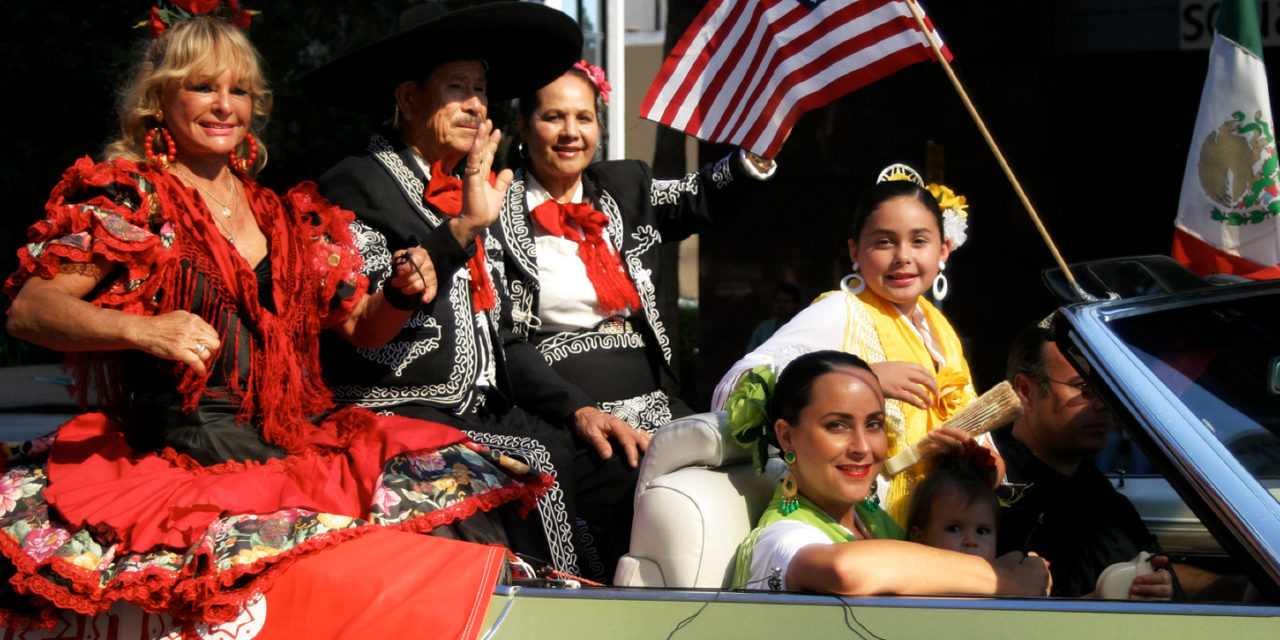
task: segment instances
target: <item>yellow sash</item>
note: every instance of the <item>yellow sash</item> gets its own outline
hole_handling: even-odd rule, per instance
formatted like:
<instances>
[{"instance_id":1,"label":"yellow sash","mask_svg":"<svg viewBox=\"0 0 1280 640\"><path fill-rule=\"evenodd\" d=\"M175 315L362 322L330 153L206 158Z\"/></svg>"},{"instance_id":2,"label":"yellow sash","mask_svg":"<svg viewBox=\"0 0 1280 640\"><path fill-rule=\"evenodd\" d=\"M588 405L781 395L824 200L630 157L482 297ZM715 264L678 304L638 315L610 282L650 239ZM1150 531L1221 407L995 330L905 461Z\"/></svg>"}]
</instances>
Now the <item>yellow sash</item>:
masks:
<instances>
[{"instance_id":1,"label":"yellow sash","mask_svg":"<svg viewBox=\"0 0 1280 640\"><path fill-rule=\"evenodd\" d=\"M932 408L922 410L900 400L886 399L886 410L890 424L890 457L920 439L976 397L969 368L959 338L943 314L923 297L917 302L942 349L945 365L935 373L940 395ZM908 319L892 304L867 290L857 295L845 294L850 315L846 328L843 350L858 355L869 362L896 361L917 363L934 372L935 366L927 349ZM924 475L918 464L894 476L886 494L887 502L886 509L900 525L904 526L911 491Z\"/></svg>"}]
</instances>

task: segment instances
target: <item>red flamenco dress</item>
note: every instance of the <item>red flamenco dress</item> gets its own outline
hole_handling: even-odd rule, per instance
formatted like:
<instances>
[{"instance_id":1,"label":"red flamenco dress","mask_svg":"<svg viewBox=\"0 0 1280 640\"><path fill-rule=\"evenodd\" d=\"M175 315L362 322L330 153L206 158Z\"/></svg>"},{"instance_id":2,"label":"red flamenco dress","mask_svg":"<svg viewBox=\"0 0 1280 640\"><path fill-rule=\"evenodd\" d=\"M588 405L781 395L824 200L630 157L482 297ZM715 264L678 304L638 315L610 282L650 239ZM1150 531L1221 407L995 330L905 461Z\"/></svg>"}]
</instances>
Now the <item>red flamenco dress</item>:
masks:
<instances>
[{"instance_id":1,"label":"red flamenco dress","mask_svg":"<svg viewBox=\"0 0 1280 640\"><path fill-rule=\"evenodd\" d=\"M249 265L221 234L198 194L155 166L120 160L97 164L84 157L66 172L47 203L46 218L31 227L19 270L3 284L10 297L31 277L52 277L64 263L84 263L98 255L120 266L90 295L93 305L148 316L182 309L200 316L219 332L222 347L203 376L180 364L131 351L72 354L81 394L92 379L104 412L84 414L60 427L53 437L9 448L0 486L0 550L14 569L7 589L34 606L22 615L0 611L0 626L17 626L37 616L50 626L61 609L94 616L120 601L186 621L221 622L234 618L246 601L269 588L280 572L303 556L381 529L426 532L510 502L527 511L551 479L505 471L493 455L451 427L352 408L336 411L319 371L317 334L345 318L366 288L359 273L360 259L348 230L352 215L331 205L307 182L280 196L246 179L245 190L271 251L259 265Z\"/></svg>"}]
</instances>

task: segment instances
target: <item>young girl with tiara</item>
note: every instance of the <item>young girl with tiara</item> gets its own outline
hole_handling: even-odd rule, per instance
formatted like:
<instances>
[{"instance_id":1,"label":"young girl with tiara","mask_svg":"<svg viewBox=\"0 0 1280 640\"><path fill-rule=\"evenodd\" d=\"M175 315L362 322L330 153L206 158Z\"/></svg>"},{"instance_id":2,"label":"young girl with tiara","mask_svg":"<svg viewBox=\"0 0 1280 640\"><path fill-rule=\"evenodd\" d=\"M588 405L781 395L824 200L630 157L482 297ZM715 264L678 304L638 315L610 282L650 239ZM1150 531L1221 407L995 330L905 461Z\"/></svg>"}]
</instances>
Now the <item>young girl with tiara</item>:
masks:
<instances>
[{"instance_id":1,"label":"young girl with tiara","mask_svg":"<svg viewBox=\"0 0 1280 640\"><path fill-rule=\"evenodd\" d=\"M840 290L825 293L756 349L737 362L719 382L713 400L713 410L724 410L729 403L747 401L746 394L730 395L748 372L763 366L777 372L803 353L829 349L852 353L869 362L885 393L891 456L927 436L940 444L959 447L968 437L956 430L938 428L948 418L977 397L959 338L943 314L923 296L930 288L939 301L947 294L946 259L965 240L966 216L964 199L940 184L925 187L918 173L905 165L893 165L882 171L876 185L859 201L853 213L852 237L847 241L854 272L842 280ZM917 464L888 479L882 476L877 491L897 523L904 524L909 495L924 473ZM978 442L994 450L985 434ZM999 475L1003 477L1003 462L996 456Z\"/></svg>"}]
</instances>

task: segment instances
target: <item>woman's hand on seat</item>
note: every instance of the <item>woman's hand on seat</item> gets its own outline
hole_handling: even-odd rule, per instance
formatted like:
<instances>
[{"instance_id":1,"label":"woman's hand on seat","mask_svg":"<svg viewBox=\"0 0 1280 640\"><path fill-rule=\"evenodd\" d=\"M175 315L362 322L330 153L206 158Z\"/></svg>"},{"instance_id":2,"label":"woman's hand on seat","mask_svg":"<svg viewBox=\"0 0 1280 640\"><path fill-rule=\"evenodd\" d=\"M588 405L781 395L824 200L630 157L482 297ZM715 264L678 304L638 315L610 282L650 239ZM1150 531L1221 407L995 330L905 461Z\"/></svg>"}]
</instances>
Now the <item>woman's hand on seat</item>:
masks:
<instances>
[{"instance_id":1,"label":"woman's hand on seat","mask_svg":"<svg viewBox=\"0 0 1280 640\"><path fill-rule=\"evenodd\" d=\"M916 363L896 361L886 361L887 362L871 363L870 367L877 377L886 397L906 402L920 409L926 409L932 405L938 393L936 378L932 372L923 366Z\"/></svg>"},{"instance_id":2,"label":"woman's hand on seat","mask_svg":"<svg viewBox=\"0 0 1280 640\"><path fill-rule=\"evenodd\" d=\"M635 429L624 421L595 407L584 407L574 412L573 419L575 432L594 447L602 459L611 458L613 451L609 439L613 438L622 446L630 466L638 467L640 453L646 450L651 438L650 434Z\"/></svg>"}]
</instances>

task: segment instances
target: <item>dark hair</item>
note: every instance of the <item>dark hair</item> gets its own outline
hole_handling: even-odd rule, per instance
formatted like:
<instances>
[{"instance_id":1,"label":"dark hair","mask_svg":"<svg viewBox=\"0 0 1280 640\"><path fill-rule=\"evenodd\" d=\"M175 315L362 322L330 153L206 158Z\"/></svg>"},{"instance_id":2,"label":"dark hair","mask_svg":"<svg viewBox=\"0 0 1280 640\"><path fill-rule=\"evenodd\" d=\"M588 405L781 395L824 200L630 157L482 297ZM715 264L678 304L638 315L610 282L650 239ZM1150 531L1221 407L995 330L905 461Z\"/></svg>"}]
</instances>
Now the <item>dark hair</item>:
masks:
<instances>
[{"instance_id":1,"label":"dark hair","mask_svg":"<svg viewBox=\"0 0 1280 640\"><path fill-rule=\"evenodd\" d=\"M608 131L600 116L605 109L599 89L586 73L577 67L572 67L560 76L567 74L573 74L585 81L592 89L595 97L593 103L596 116L596 120L600 133L598 144L602 146L608 143ZM528 127L532 127L532 116L539 103L537 97L539 91L547 85L543 86L519 97L516 104L519 121ZM524 141L517 127L516 134L508 148L507 159L508 166L515 167L525 165L528 161L519 155L519 145ZM594 201L598 193L585 193L584 196L589 200Z\"/></svg>"},{"instance_id":2,"label":"dark hair","mask_svg":"<svg viewBox=\"0 0 1280 640\"><path fill-rule=\"evenodd\" d=\"M936 198L925 189L908 180L892 180L878 183L863 195L856 205L853 213L852 234L851 239L857 243L868 218L883 202L899 197L912 197L921 203L933 214L939 233L943 233L943 215Z\"/></svg>"},{"instance_id":3,"label":"dark hair","mask_svg":"<svg viewBox=\"0 0 1280 640\"><path fill-rule=\"evenodd\" d=\"M517 103L517 112L522 121L529 124L533 114L539 103L537 97L543 86L519 97ZM593 102L601 132L602 139L607 135L603 123L599 121L599 115L605 110L599 89L586 73L577 67L572 67L564 73L573 74L585 81L592 88L595 98ZM561 74L557 79L565 74Z\"/></svg>"},{"instance_id":4,"label":"dark hair","mask_svg":"<svg viewBox=\"0 0 1280 640\"><path fill-rule=\"evenodd\" d=\"M967 459L959 455L944 456L938 464L938 468L913 489L907 516L906 529L909 535L915 527L923 528L932 516L932 505L937 496L953 492L965 499L965 508L969 507L976 502L990 506L998 521L1000 511L998 498L990 487L969 465Z\"/></svg>"},{"instance_id":5,"label":"dark hair","mask_svg":"<svg viewBox=\"0 0 1280 640\"><path fill-rule=\"evenodd\" d=\"M1044 346L1053 340L1053 330L1042 323L1028 326L1019 332L1011 347L1006 366L1006 380L1012 385L1017 374L1023 374L1036 381L1045 392L1048 388L1048 365L1045 357Z\"/></svg>"},{"instance_id":6,"label":"dark hair","mask_svg":"<svg viewBox=\"0 0 1280 640\"><path fill-rule=\"evenodd\" d=\"M781 419L794 424L801 410L810 403L811 390L816 379L824 374L841 369L861 369L871 372L869 365L856 355L832 350L824 350L807 353L790 362L782 371L768 401L768 414L770 423L766 428L766 433L772 434L772 422Z\"/></svg>"}]
</instances>

